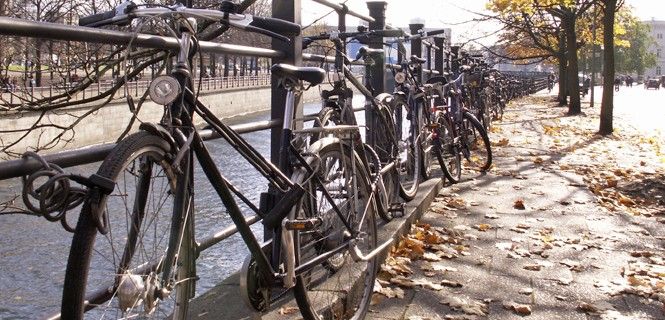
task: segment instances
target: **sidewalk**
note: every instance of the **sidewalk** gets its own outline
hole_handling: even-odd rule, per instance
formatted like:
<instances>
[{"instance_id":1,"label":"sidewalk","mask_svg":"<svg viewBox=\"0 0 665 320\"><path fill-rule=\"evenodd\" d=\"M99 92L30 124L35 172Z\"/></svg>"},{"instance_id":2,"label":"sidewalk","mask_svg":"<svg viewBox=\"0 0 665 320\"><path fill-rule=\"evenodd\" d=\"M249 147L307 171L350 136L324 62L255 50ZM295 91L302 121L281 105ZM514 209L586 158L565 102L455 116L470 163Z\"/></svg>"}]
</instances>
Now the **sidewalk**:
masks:
<instances>
[{"instance_id":1,"label":"sidewalk","mask_svg":"<svg viewBox=\"0 0 665 320\"><path fill-rule=\"evenodd\" d=\"M392 253L382 268L369 318L374 319L579 319L665 319L665 157L661 139L641 136L629 127L619 127L614 137L595 136L598 126L598 109L585 108L586 116L565 117L565 108L553 107L549 96L537 95L511 104L502 122L496 122L491 134L494 146L494 168L482 176L464 171L465 182L443 188L419 223Z\"/></svg>"},{"instance_id":2,"label":"sidewalk","mask_svg":"<svg viewBox=\"0 0 665 320\"><path fill-rule=\"evenodd\" d=\"M494 123L491 135L493 141L494 167L486 174L464 172L465 181L439 189L440 183L436 178L424 183L417 199L408 204L407 216L380 227L380 239L407 234L392 251L381 269L367 319L416 320L459 319L665 319L665 249L665 149L662 137L640 136L638 131L617 121L617 134L611 137L597 137L598 110L585 107L586 116L565 117L566 108L554 107L550 96L536 95L511 104L502 121ZM192 301L190 312L191 319L302 319L290 294L271 306L270 312L260 314L249 310L240 299L237 274ZM408 225L418 220L407 233Z\"/></svg>"}]
</instances>

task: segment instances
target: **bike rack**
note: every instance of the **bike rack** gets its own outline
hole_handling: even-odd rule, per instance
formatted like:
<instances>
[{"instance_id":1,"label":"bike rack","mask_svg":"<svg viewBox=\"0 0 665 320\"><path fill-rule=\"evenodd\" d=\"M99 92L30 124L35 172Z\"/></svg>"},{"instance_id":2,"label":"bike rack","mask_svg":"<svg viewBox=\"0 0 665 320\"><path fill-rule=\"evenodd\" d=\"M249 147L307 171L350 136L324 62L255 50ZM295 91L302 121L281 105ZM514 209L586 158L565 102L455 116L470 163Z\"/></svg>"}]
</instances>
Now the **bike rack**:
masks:
<instances>
[{"instance_id":1,"label":"bike rack","mask_svg":"<svg viewBox=\"0 0 665 320\"><path fill-rule=\"evenodd\" d=\"M47 38L57 40L101 43L101 38L105 39L103 43L116 44L126 44L131 40L134 45L141 47L175 49L179 47L174 38L143 34L133 34L125 32L40 22L4 17L0 17L0 34L4 35ZM203 41L199 42L201 52L240 55L269 58L275 63L288 63L301 66L303 61L334 62L334 58L320 56L302 52L302 37L298 36L289 44L274 39L270 49ZM278 161L278 146L283 107L286 97L286 91L278 87L276 76L271 76L271 120L240 124L230 127L241 133L246 133L271 129L271 158L273 162ZM432 76L456 69L456 62L450 58L459 54L459 46L447 47L443 37L434 37L434 43L417 39L412 40L411 45L412 54L422 56L422 46L426 47L427 69L423 68L422 73ZM344 4L338 4L325 0L311 0L337 11L340 31L346 30L346 16L350 15L367 21L371 30L386 29L386 1L368 1L369 16L348 9ZM65 168L101 161L111 152L116 144L110 143L82 149L59 152L44 156L45 160ZM17 159L0 162L0 180L20 177L32 172L41 166L36 160ZM271 1L273 17L283 19L300 24L300 0ZM372 75L372 87L378 92L384 92L387 86L386 67L383 63L377 63L367 71ZM200 242L199 247L201 251L238 232L233 225ZM542 80L545 75L527 75L534 82L533 89L544 88ZM204 129L199 131L204 141L219 138L212 130ZM372 48L383 48L382 39L370 39L368 44ZM411 33L415 34L425 26L421 23L410 24ZM257 0L246 0L238 6L242 11ZM304 120L311 119L313 115L302 115L302 108L297 108L301 111L296 117ZM270 201L261 201L261 210L266 210L271 207ZM366 121L372 121L372 113L366 110ZM256 216L246 218L252 223L260 219ZM179 0L186 5L192 5L189 0ZM367 132L368 139L373 139L373 133ZM400 51L397 58L401 59ZM355 108L360 111L365 108Z\"/></svg>"}]
</instances>

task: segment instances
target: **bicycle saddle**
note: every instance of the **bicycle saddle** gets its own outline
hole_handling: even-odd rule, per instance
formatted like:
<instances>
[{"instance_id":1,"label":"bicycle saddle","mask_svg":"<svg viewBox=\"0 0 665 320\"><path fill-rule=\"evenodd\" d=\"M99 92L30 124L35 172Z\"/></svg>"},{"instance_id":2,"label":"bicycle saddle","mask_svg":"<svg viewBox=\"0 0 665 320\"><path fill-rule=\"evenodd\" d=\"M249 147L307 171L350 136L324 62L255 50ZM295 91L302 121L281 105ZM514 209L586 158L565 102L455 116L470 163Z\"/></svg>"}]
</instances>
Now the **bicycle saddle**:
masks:
<instances>
[{"instance_id":1,"label":"bicycle saddle","mask_svg":"<svg viewBox=\"0 0 665 320\"><path fill-rule=\"evenodd\" d=\"M326 73L323 69L316 67L297 67L292 65L286 64L276 64L271 67L271 72L275 75L281 78L288 78L300 80L305 81L309 83L313 86L320 84L325 79Z\"/></svg>"},{"instance_id":2,"label":"bicycle saddle","mask_svg":"<svg viewBox=\"0 0 665 320\"><path fill-rule=\"evenodd\" d=\"M419 57L415 55L412 55L410 58L411 63L418 63L422 64L426 62L427 60L423 58Z\"/></svg>"}]
</instances>

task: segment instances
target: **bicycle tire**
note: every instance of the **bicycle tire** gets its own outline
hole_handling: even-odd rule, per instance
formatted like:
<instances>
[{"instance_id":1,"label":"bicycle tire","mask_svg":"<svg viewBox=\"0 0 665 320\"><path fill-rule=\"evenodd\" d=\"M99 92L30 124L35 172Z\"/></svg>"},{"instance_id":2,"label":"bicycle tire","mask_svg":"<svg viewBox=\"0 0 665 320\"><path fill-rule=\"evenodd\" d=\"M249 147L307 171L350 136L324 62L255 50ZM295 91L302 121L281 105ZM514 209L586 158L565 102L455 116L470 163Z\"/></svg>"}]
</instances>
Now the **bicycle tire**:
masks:
<instances>
[{"instance_id":1,"label":"bicycle tire","mask_svg":"<svg viewBox=\"0 0 665 320\"><path fill-rule=\"evenodd\" d=\"M420 104L417 110L418 115L417 119L419 130L419 139L420 165L420 169L421 177L423 181L429 180L432 176L433 172L432 164L436 161L436 156L434 148L434 132L431 125L431 119L429 113L424 109L428 107L424 104Z\"/></svg>"},{"instance_id":2,"label":"bicycle tire","mask_svg":"<svg viewBox=\"0 0 665 320\"><path fill-rule=\"evenodd\" d=\"M373 291L373 286L377 272L376 257L366 261L354 261L348 249L334 255L297 276L293 295L304 319L310 320L329 319L350 319L357 320L364 319L368 309ZM355 159L357 171L345 170L343 179L336 181L346 186L341 188L330 188L333 192L343 190L348 198L357 196L359 201L355 203L354 209L349 208L354 205L348 201L341 206L350 210L341 210L350 225L355 226L356 220L367 205L370 211L365 215L363 227L359 233L365 237L353 240L364 246L362 251L365 255L377 247L377 238L374 206L370 190L368 173L355 152L348 147L342 145L338 142L324 143L316 154L320 160L317 175L323 176L340 177L339 172L327 172L333 168L328 161L341 164L341 168L350 168L352 155ZM296 267L323 253L342 246L348 247L346 229L336 213L320 205L319 196L310 180L304 187L308 191L301 201L297 214L308 218L317 217L323 222L316 229L294 234L295 255ZM294 181L303 183L305 176L301 173ZM333 184L326 180L322 185L329 187ZM315 204L305 204L314 200Z\"/></svg>"},{"instance_id":3,"label":"bicycle tire","mask_svg":"<svg viewBox=\"0 0 665 320\"><path fill-rule=\"evenodd\" d=\"M483 172L489 169L492 164L492 150L487 132L478 119L468 112L464 112L463 116L461 132L460 136L462 141L463 155L466 160L466 164L465 167L471 170Z\"/></svg>"},{"instance_id":4,"label":"bicycle tire","mask_svg":"<svg viewBox=\"0 0 665 320\"><path fill-rule=\"evenodd\" d=\"M435 154L444 176L452 183L456 183L460 181L461 177L461 156L459 143L459 139L455 139L455 137L451 121L450 121L444 117L448 117L439 111L436 117L437 129L437 138L434 144L435 146Z\"/></svg>"},{"instance_id":5,"label":"bicycle tire","mask_svg":"<svg viewBox=\"0 0 665 320\"><path fill-rule=\"evenodd\" d=\"M319 112L314 122L313 127L317 127L336 126L342 124L341 116L338 109L330 107L323 107ZM315 142L322 138L323 138L322 133L313 133L310 139L310 144Z\"/></svg>"},{"instance_id":6,"label":"bicycle tire","mask_svg":"<svg viewBox=\"0 0 665 320\"><path fill-rule=\"evenodd\" d=\"M419 187L421 162L419 148L419 140L417 114L414 116L410 106L402 98L395 98L392 104L398 150L398 155L399 191L400 195L404 200L408 201L412 200L415 196Z\"/></svg>"},{"instance_id":7,"label":"bicycle tire","mask_svg":"<svg viewBox=\"0 0 665 320\"><path fill-rule=\"evenodd\" d=\"M374 123L373 132L375 139L373 148L378 157L381 162L383 167L394 161L397 154L397 145L394 140L396 136L394 123L392 114L388 108L384 107L379 110ZM397 167L393 167L393 169L383 174L381 178L384 189L379 191L384 194L377 196L377 203L379 216L387 223L393 219L393 215L390 211L391 204L399 202L397 198L399 193L398 189L399 173Z\"/></svg>"},{"instance_id":8,"label":"bicycle tire","mask_svg":"<svg viewBox=\"0 0 665 320\"><path fill-rule=\"evenodd\" d=\"M104 318L124 318L135 314L144 318L164 318L172 315L176 318L185 318L189 301L194 293L194 282L187 281L193 271L193 259L188 263L164 262L164 256L172 233L173 209L176 204L172 192L178 177L168 161L170 157L169 144L161 138L145 132L139 132L129 136L118 144L102 163L97 174L115 181L115 191L110 195L86 201L82 209L72 241L65 277L61 313L62 319L82 319L86 310L85 317L98 318L100 311ZM166 276L175 284L165 299L146 296L140 300L134 295L117 293L122 291L146 294L152 286L161 280L163 267L169 263L175 271ZM91 218L94 214L93 203L107 211L109 232L97 239L98 230ZM107 292L106 296L96 300L86 296L86 291L91 292L93 286ZM185 246L193 244L190 232L185 232L181 242ZM181 260L194 252L177 249ZM127 301L133 302L131 311L125 308ZM152 308L148 307L153 298L158 302Z\"/></svg>"}]
</instances>

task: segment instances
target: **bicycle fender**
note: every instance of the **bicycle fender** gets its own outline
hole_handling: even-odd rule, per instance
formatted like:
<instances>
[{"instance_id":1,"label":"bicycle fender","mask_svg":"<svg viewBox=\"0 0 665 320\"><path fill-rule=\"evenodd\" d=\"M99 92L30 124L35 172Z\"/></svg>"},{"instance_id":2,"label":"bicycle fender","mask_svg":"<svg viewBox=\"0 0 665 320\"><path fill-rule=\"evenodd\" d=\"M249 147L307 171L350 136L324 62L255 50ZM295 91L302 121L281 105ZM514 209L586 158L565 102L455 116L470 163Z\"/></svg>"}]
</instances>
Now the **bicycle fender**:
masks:
<instances>
[{"instance_id":1,"label":"bicycle fender","mask_svg":"<svg viewBox=\"0 0 665 320\"><path fill-rule=\"evenodd\" d=\"M166 141L169 145L172 150L178 150L177 145L175 141L169 132L163 127L159 125L152 123L148 123L144 122L139 125L139 129L147 132L153 135L158 136Z\"/></svg>"}]
</instances>

